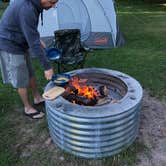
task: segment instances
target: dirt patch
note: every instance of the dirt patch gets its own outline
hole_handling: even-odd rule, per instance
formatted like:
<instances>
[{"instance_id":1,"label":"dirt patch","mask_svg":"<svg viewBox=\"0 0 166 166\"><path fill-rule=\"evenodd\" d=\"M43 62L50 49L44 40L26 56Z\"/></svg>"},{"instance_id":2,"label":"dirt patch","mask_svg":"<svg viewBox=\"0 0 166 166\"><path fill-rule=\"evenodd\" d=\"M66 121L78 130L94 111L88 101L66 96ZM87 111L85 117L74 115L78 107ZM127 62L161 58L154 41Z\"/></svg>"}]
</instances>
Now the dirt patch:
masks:
<instances>
[{"instance_id":1,"label":"dirt patch","mask_svg":"<svg viewBox=\"0 0 166 166\"><path fill-rule=\"evenodd\" d=\"M166 164L166 115L166 102L164 101L159 101L159 100L155 98L150 96L148 92L145 91L144 94L142 109L141 114L140 129L139 138L138 140L145 145L148 149L148 153L142 152L138 154L138 158L139 162L138 161L138 166L165 166Z\"/></svg>"}]
</instances>

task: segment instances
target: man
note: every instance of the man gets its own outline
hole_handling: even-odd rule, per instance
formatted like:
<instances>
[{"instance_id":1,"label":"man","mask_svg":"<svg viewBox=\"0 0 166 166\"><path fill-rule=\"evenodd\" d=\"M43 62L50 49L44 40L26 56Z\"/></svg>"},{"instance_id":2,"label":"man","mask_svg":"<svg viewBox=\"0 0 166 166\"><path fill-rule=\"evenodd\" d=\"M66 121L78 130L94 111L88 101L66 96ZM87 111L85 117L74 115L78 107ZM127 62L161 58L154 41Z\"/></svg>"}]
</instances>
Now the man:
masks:
<instances>
[{"instance_id":1,"label":"man","mask_svg":"<svg viewBox=\"0 0 166 166\"><path fill-rule=\"evenodd\" d=\"M33 107L30 103L28 96L28 88L30 85L34 99L34 103L38 104L44 101L44 99L40 95L37 89L37 85L36 81L32 67L28 50L29 48L37 56L40 62L44 69L44 74L46 79L49 80L51 79L54 73L52 68L46 56L41 44L40 40L40 36L37 30L39 17L40 13L42 17L43 8L47 10L52 7L54 7L58 0L16 0L15 2L8 6L3 15L0 22L0 67L1 69L3 82L12 84L13 87L18 89L18 94L19 94L24 105L24 114L34 119L38 119L43 117L44 113L40 112Z\"/></svg>"}]
</instances>

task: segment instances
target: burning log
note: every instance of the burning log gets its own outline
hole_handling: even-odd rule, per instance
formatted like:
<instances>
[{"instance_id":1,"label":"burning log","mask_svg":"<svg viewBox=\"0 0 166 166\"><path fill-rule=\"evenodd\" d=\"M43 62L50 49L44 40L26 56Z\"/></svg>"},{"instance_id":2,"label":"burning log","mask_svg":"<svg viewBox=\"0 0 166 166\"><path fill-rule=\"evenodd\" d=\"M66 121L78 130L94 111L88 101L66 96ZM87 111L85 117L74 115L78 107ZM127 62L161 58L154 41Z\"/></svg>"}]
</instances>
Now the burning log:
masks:
<instances>
[{"instance_id":1,"label":"burning log","mask_svg":"<svg viewBox=\"0 0 166 166\"><path fill-rule=\"evenodd\" d=\"M101 105L109 103L111 100L108 98L105 97L103 98L98 99L96 106L97 105Z\"/></svg>"},{"instance_id":2,"label":"burning log","mask_svg":"<svg viewBox=\"0 0 166 166\"><path fill-rule=\"evenodd\" d=\"M108 90L106 86L100 86L99 89L100 94L103 96L107 96L108 94Z\"/></svg>"},{"instance_id":3,"label":"burning log","mask_svg":"<svg viewBox=\"0 0 166 166\"><path fill-rule=\"evenodd\" d=\"M90 99L84 96L81 96L77 94L67 94L69 95L65 98L68 99L70 102L81 105L92 106L96 104L97 103L97 99L96 98L92 99Z\"/></svg>"},{"instance_id":4,"label":"burning log","mask_svg":"<svg viewBox=\"0 0 166 166\"><path fill-rule=\"evenodd\" d=\"M108 99L108 88L105 86L100 86L100 87L96 89L94 86L88 85L87 79L80 79L77 77L73 77L70 81L67 87L66 86L65 98L71 102L76 104L89 106L100 105L110 102L110 99Z\"/></svg>"}]
</instances>

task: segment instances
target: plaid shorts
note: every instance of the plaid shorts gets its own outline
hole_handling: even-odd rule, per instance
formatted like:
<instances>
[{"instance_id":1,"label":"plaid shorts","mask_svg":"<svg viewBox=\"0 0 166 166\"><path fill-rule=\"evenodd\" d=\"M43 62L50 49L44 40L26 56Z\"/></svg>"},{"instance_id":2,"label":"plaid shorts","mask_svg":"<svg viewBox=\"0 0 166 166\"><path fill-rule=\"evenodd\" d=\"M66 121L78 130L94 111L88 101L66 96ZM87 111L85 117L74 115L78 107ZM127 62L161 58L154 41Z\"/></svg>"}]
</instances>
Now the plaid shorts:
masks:
<instances>
[{"instance_id":1,"label":"plaid shorts","mask_svg":"<svg viewBox=\"0 0 166 166\"><path fill-rule=\"evenodd\" d=\"M34 72L32 66L30 55L29 56L28 52L24 54L12 54L5 51L0 51L0 66L2 75L3 83L6 83L13 84L11 85L15 88L25 88L29 86L30 77L34 76Z\"/></svg>"}]
</instances>

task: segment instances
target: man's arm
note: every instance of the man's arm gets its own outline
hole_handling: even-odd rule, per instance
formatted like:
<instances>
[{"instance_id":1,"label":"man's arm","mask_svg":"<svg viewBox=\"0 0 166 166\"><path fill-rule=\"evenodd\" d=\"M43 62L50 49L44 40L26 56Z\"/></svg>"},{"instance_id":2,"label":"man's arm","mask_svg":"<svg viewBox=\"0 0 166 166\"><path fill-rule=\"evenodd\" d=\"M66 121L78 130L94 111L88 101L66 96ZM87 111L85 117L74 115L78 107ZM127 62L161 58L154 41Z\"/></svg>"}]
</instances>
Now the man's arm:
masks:
<instances>
[{"instance_id":1,"label":"man's arm","mask_svg":"<svg viewBox=\"0 0 166 166\"><path fill-rule=\"evenodd\" d=\"M24 10L24 6L20 8L19 16L20 22L20 26L22 30L23 34L24 34L30 48L35 55L37 55L38 58L41 64L44 68L44 70L48 70L52 68L50 63L48 59L44 50L41 45L39 32L38 32L37 28L38 18L36 18L35 13L30 8L27 12L27 6Z\"/></svg>"},{"instance_id":2,"label":"man's arm","mask_svg":"<svg viewBox=\"0 0 166 166\"><path fill-rule=\"evenodd\" d=\"M19 15L20 22L20 26L27 41L30 48L35 55L37 55L38 58L45 71L44 72L45 78L48 80L50 80L52 77L54 73L54 72L50 63L43 48L42 49L42 44L40 40L40 36L38 30L37 31L38 19L35 15L33 11L30 10L28 11L24 9L24 5L20 10Z\"/></svg>"}]
</instances>

